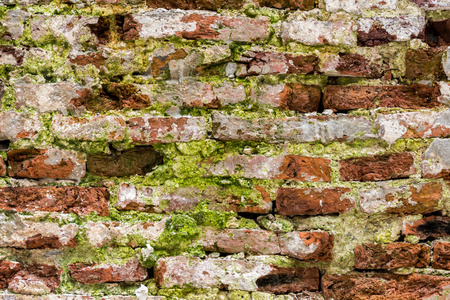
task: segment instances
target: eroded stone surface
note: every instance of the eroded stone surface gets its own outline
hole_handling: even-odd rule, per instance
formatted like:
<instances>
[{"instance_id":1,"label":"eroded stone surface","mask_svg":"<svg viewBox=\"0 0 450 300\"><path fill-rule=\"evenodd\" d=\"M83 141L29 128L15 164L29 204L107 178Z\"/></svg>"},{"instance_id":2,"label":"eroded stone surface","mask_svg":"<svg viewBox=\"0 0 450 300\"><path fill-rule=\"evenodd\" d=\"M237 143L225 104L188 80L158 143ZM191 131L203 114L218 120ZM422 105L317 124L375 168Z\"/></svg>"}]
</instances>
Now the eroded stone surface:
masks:
<instances>
[{"instance_id":1,"label":"eroded stone surface","mask_svg":"<svg viewBox=\"0 0 450 300\"><path fill-rule=\"evenodd\" d=\"M206 173L203 176L229 176L238 175L247 178L271 179L310 181L318 182L321 181L330 181L331 169L329 165L330 160L317 157L311 157L292 155L273 157L267 157L259 155L251 156L238 155L236 156L229 156L223 161L211 164L208 160L203 162Z\"/></svg>"},{"instance_id":2,"label":"eroded stone surface","mask_svg":"<svg viewBox=\"0 0 450 300\"><path fill-rule=\"evenodd\" d=\"M187 142L195 140L200 140L206 136L206 120L200 117L183 117L175 118L153 117L135 117L137 118L132 118L127 121L130 136L134 143L139 144L169 143L172 142Z\"/></svg>"},{"instance_id":3,"label":"eroded stone surface","mask_svg":"<svg viewBox=\"0 0 450 300\"><path fill-rule=\"evenodd\" d=\"M446 216L429 216L420 219L416 221L410 221L406 220L403 224L403 235L414 235L418 237L423 240L429 238L438 238L450 236L450 218Z\"/></svg>"},{"instance_id":4,"label":"eroded stone surface","mask_svg":"<svg viewBox=\"0 0 450 300\"><path fill-rule=\"evenodd\" d=\"M438 242L434 245L433 250L433 260L432 264L433 268L440 269L444 269L449 270L450 268L450 243L446 242Z\"/></svg>"},{"instance_id":5,"label":"eroded stone surface","mask_svg":"<svg viewBox=\"0 0 450 300\"><path fill-rule=\"evenodd\" d=\"M232 116L228 116L217 112L213 114L213 130L212 137L219 140L226 141L234 140L247 141L257 141L280 142L288 141L293 142L303 142L322 141L324 144L334 140L344 140L351 141L357 139L375 138L377 136L372 133L373 124L367 118L363 117L347 116L343 115L331 116L311 117L275 119L264 118L248 120Z\"/></svg>"},{"instance_id":6,"label":"eroded stone surface","mask_svg":"<svg viewBox=\"0 0 450 300\"><path fill-rule=\"evenodd\" d=\"M96 116L89 118L65 117L61 115L56 115L52 121L52 129L54 134L58 137L65 140L96 141L119 141L125 138L125 122L122 117L110 116Z\"/></svg>"}]
</instances>

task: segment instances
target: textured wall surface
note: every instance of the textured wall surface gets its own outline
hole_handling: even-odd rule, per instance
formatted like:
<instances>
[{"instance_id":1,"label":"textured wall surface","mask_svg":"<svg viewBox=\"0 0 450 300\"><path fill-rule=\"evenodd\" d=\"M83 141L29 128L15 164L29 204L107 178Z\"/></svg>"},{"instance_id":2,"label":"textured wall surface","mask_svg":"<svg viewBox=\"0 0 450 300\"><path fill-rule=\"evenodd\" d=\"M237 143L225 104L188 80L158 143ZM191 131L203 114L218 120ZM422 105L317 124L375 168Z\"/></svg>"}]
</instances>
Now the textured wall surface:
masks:
<instances>
[{"instance_id":1,"label":"textured wall surface","mask_svg":"<svg viewBox=\"0 0 450 300\"><path fill-rule=\"evenodd\" d=\"M194 300L421 299L450 300L450 0L0 0L0 300L44 299L49 300L150 300L189 299Z\"/></svg>"}]
</instances>

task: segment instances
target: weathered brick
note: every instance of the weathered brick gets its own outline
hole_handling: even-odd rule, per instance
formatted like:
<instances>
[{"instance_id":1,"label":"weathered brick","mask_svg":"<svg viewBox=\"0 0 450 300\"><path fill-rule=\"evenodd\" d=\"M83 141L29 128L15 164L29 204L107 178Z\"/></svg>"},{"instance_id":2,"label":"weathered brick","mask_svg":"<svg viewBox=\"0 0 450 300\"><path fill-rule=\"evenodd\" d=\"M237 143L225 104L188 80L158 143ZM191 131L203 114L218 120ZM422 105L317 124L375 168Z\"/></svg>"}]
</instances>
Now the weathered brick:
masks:
<instances>
[{"instance_id":1,"label":"weathered brick","mask_svg":"<svg viewBox=\"0 0 450 300\"><path fill-rule=\"evenodd\" d=\"M75 237L78 231L78 225L73 223L60 226L56 223L48 222L33 222L24 220L19 217L11 221L3 221L0 225L0 247L8 247L26 249L53 249L65 247L77 247L77 241Z\"/></svg>"},{"instance_id":2,"label":"weathered brick","mask_svg":"<svg viewBox=\"0 0 450 300\"><path fill-rule=\"evenodd\" d=\"M394 41L406 41L423 36L425 27L425 18L421 16L414 16L402 15L404 16L392 17L384 17L362 18L357 21L358 33L358 46L373 46L385 44Z\"/></svg>"},{"instance_id":3,"label":"weathered brick","mask_svg":"<svg viewBox=\"0 0 450 300\"><path fill-rule=\"evenodd\" d=\"M397 140L403 138L421 138L444 137L450 136L450 110L445 110L440 112L427 111L419 112L410 112L381 115L376 118L375 123L379 133L380 138L391 144Z\"/></svg>"},{"instance_id":4,"label":"weathered brick","mask_svg":"<svg viewBox=\"0 0 450 300\"><path fill-rule=\"evenodd\" d=\"M437 238L450 236L450 218L445 216L428 216L416 221L403 221L403 235L414 235L420 238L421 240L429 238Z\"/></svg>"},{"instance_id":5,"label":"weathered brick","mask_svg":"<svg viewBox=\"0 0 450 300\"><path fill-rule=\"evenodd\" d=\"M82 107L92 111L98 111L115 110L127 108L134 109L143 109L152 105L150 99L147 95L137 93L137 87L132 84L107 83L109 84L103 84L98 96L94 96L91 90L87 89L79 92L79 98L72 99L71 104L77 107Z\"/></svg>"},{"instance_id":6,"label":"weathered brick","mask_svg":"<svg viewBox=\"0 0 450 300\"><path fill-rule=\"evenodd\" d=\"M318 57L314 55L295 55L271 52L263 52L247 51L236 61L239 63L237 74L238 77L243 77L255 75L282 74L307 74L314 73L319 62Z\"/></svg>"},{"instance_id":7,"label":"weathered brick","mask_svg":"<svg viewBox=\"0 0 450 300\"><path fill-rule=\"evenodd\" d=\"M339 187L337 188L279 188L276 197L276 206L280 215L308 215L329 214L346 212L355 207L355 200L345 194L352 190L349 188Z\"/></svg>"},{"instance_id":8,"label":"weathered brick","mask_svg":"<svg viewBox=\"0 0 450 300\"><path fill-rule=\"evenodd\" d=\"M212 228L206 228L203 232L200 242L204 250L225 253L235 253L244 252L256 254L267 254L271 255L280 253L280 246L278 236L275 232L253 229L229 229L219 230Z\"/></svg>"},{"instance_id":9,"label":"weathered brick","mask_svg":"<svg viewBox=\"0 0 450 300\"><path fill-rule=\"evenodd\" d=\"M75 108L73 103L90 89L68 82L59 82L61 83L41 84L35 84L23 83L15 85L15 94L16 100L15 104L16 108L31 107L36 108L39 113L42 113L56 111L66 114L69 110L73 110Z\"/></svg>"},{"instance_id":10,"label":"weathered brick","mask_svg":"<svg viewBox=\"0 0 450 300\"><path fill-rule=\"evenodd\" d=\"M219 108L231 104L236 104L245 100L246 96L244 86L240 84L234 84L226 81L216 85L213 85L189 79L187 79L180 83L168 83L163 86L159 86L150 91L145 91L146 87L140 86L142 92L147 95L153 100L159 102L172 102L180 106L189 107L196 107Z\"/></svg>"},{"instance_id":11,"label":"weathered brick","mask_svg":"<svg viewBox=\"0 0 450 300\"><path fill-rule=\"evenodd\" d=\"M128 184L120 184L118 191L118 199L116 204L119 210L135 210L158 213L165 212L165 213L194 210L201 201L209 200L209 209L221 211L231 211L249 213L257 213L262 214L271 212L272 206L270 196L266 190L260 186L255 186L250 191L246 191L245 195L238 195L231 189L224 187L220 189L214 186L206 187L203 191L196 187L188 187L178 188L172 191L167 191L163 188L153 187L138 187Z\"/></svg>"},{"instance_id":12,"label":"weathered brick","mask_svg":"<svg viewBox=\"0 0 450 300\"><path fill-rule=\"evenodd\" d=\"M4 160L2 159L4 158L0 158L0 177L2 177L6 176L6 165Z\"/></svg>"},{"instance_id":13,"label":"weathered brick","mask_svg":"<svg viewBox=\"0 0 450 300\"><path fill-rule=\"evenodd\" d=\"M332 251L334 243L334 237L326 232L317 231L315 232L296 232L280 233L279 236L281 252L281 255L287 255L287 256L302 260L325 261L331 262L332 258Z\"/></svg>"},{"instance_id":14,"label":"weathered brick","mask_svg":"<svg viewBox=\"0 0 450 300\"><path fill-rule=\"evenodd\" d=\"M379 181L392 179L405 178L409 177L411 175L415 174L416 170L414 167L414 156L410 153L405 152L401 153L355 158L352 158L339 161L339 168L340 176L342 181Z\"/></svg>"},{"instance_id":15,"label":"weathered brick","mask_svg":"<svg viewBox=\"0 0 450 300\"><path fill-rule=\"evenodd\" d=\"M215 163L208 161L204 161L203 166L206 172L203 176L239 176L247 178L270 179L309 181L317 182L322 181L330 181L331 172L330 159L292 155L272 157L267 157L259 155L252 156L240 155L235 156L228 156L225 160Z\"/></svg>"},{"instance_id":16,"label":"weathered brick","mask_svg":"<svg viewBox=\"0 0 450 300\"><path fill-rule=\"evenodd\" d=\"M434 244L433 251L433 258L432 267L438 269L445 269L449 270L450 268L450 243L446 242L436 242L438 243Z\"/></svg>"},{"instance_id":17,"label":"weathered brick","mask_svg":"<svg viewBox=\"0 0 450 300\"><path fill-rule=\"evenodd\" d=\"M271 7L279 9L294 9L309 10L314 8L314 1L310 0L256 0L256 4L257 2L260 6L267 7Z\"/></svg>"},{"instance_id":18,"label":"weathered brick","mask_svg":"<svg viewBox=\"0 0 450 300\"><path fill-rule=\"evenodd\" d=\"M119 141L125 138L125 129L126 125L124 120L122 117L110 116L96 116L89 118L65 117L61 115L56 115L52 121L52 133L59 138L66 140L97 141Z\"/></svg>"},{"instance_id":19,"label":"weathered brick","mask_svg":"<svg viewBox=\"0 0 450 300\"><path fill-rule=\"evenodd\" d=\"M92 211L101 216L107 216L109 213L108 199L109 201L109 191L105 188L66 187L0 187L0 209L5 210L9 210L21 212L28 211L40 211L74 213L78 215L89 215Z\"/></svg>"},{"instance_id":20,"label":"weathered brick","mask_svg":"<svg viewBox=\"0 0 450 300\"><path fill-rule=\"evenodd\" d=\"M289 84L266 85L261 86L258 91L254 94L254 98L261 104L268 104L274 107L278 107L282 109L292 110L300 112L314 112L318 111L321 98L321 87L314 85L306 85L298 83L287 83Z\"/></svg>"},{"instance_id":21,"label":"weathered brick","mask_svg":"<svg viewBox=\"0 0 450 300\"><path fill-rule=\"evenodd\" d=\"M92 265L80 263L69 264L68 267L72 278L77 281L86 284L102 283L106 282L143 281L148 277L147 269L141 266L137 260L138 259L132 259L123 265L113 264L96 264Z\"/></svg>"},{"instance_id":22,"label":"weathered brick","mask_svg":"<svg viewBox=\"0 0 450 300\"><path fill-rule=\"evenodd\" d=\"M237 9L241 8L244 2L243 0L221 0L217 1L209 0L199 0L201 1L193 0L171 0L167 1L159 0L146 0L147 6L151 8L179 9L188 10L207 10L230 9Z\"/></svg>"},{"instance_id":23,"label":"weathered brick","mask_svg":"<svg viewBox=\"0 0 450 300\"><path fill-rule=\"evenodd\" d=\"M14 141L21 138L35 138L42 127L42 125L38 116L39 115L31 115L27 113L20 113L13 111L5 111L0 114L0 140L12 140Z\"/></svg>"},{"instance_id":24,"label":"weathered brick","mask_svg":"<svg viewBox=\"0 0 450 300\"><path fill-rule=\"evenodd\" d=\"M430 247L422 244L398 243L392 243L388 244L357 244L355 250L355 268L360 269L391 269L400 268L417 267L419 268L428 266L430 262L430 256L431 252Z\"/></svg>"},{"instance_id":25,"label":"weathered brick","mask_svg":"<svg viewBox=\"0 0 450 300\"><path fill-rule=\"evenodd\" d=\"M279 119L263 118L248 120L241 118L232 116L228 116L218 112L213 113L213 127L212 138L224 141L237 140L241 141L294 142L306 142L321 141L325 143L336 140L341 140L351 141L357 139L375 138L377 136L372 133L373 126L371 121L364 117L346 116L346 115L311 117L296 117Z\"/></svg>"},{"instance_id":26,"label":"weathered brick","mask_svg":"<svg viewBox=\"0 0 450 300\"><path fill-rule=\"evenodd\" d=\"M22 65L25 54L25 50L22 48L11 46L0 46L0 65L10 65L14 67L20 66Z\"/></svg>"},{"instance_id":27,"label":"weathered brick","mask_svg":"<svg viewBox=\"0 0 450 300\"><path fill-rule=\"evenodd\" d=\"M450 139L435 139L431 144L429 148L425 152L424 156L424 160L422 163L422 173L423 177L428 178L443 178L446 180L450 180Z\"/></svg>"},{"instance_id":28,"label":"weathered brick","mask_svg":"<svg viewBox=\"0 0 450 300\"><path fill-rule=\"evenodd\" d=\"M280 268L257 261L229 259L217 259L209 258L204 260L194 257L189 258L187 257L179 256L159 259L155 270L155 277L157 285L161 288L170 288L176 286L183 288L188 286L199 288L221 287L230 290L255 291L264 291L276 293L299 292L305 290L313 291L318 290L319 282L319 273L317 268ZM227 270L235 270L232 272Z\"/></svg>"},{"instance_id":29,"label":"weathered brick","mask_svg":"<svg viewBox=\"0 0 450 300\"><path fill-rule=\"evenodd\" d=\"M106 26L101 26L104 18L100 17L92 17L68 15L61 15L47 16L41 15L33 18L30 23L31 29L31 38L34 40L39 41L45 36L50 34L58 38L62 38L66 40L70 47L71 53L74 55L81 54L85 47L91 47L95 48L101 44L105 44L108 39L108 31ZM102 30L98 31L99 26Z\"/></svg>"},{"instance_id":30,"label":"weathered brick","mask_svg":"<svg viewBox=\"0 0 450 300\"><path fill-rule=\"evenodd\" d=\"M359 14L364 10L379 9L387 9L392 10L396 9L397 5L397 0L370 0L361 2L353 0L325 0L326 10L330 12L336 12L340 10L343 10L350 13Z\"/></svg>"},{"instance_id":31,"label":"weathered brick","mask_svg":"<svg viewBox=\"0 0 450 300\"><path fill-rule=\"evenodd\" d=\"M240 16L232 17L221 16L214 13L191 13L174 10L168 11L151 11L138 14L133 14L129 22L134 24L127 27L135 27L136 34L128 33L128 36L144 38L164 38L172 36L178 36L187 39L206 39L230 41L243 42L253 42L266 40L269 36L269 19L266 17L259 17L255 19Z\"/></svg>"},{"instance_id":32,"label":"weathered brick","mask_svg":"<svg viewBox=\"0 0 450 300\"><path fill-rule=\"evenodd\" d=\"M2 22L3 28L2 39L9 40L16 40L21 38L23 34L25 29L24 22L30 19L30 13L19 8L13 9L5 11L6 16L2 18Z\"/></svg>"},{"instance_id":33,"label":"weathered brick","mask_svg":"<svg viewBox=\"0 0 450 300\"><path fill-rule=\"evenodd\" d=\"M354 45L357 44L352 34L353 22L338 21L334 22L330 21L306 20L300 18L284 22L281 29L281 38L285 44L291 41L294 41L309 45L336 44Z\"/></svg>"},{"instance_id":34,"label":"weathered brick","mask_svg":"<svg viewBox=\"0 0 450 300\"><path fill-rule=\"evenodd\" d=\"M7 261L4 260L0 261L0 288L3 289L7 288L9 282L14 275L22 268L22 264L18 262L12 261Z\"/></svg>"},{"instance_id":35,"label":"weathered brick","mask_svg":"<svg viewBox=\"0 0 450 300\"><path fill-rule=\"evenodd\" d=\"M410 0L421 8L427 10L440 10L450 9L450 1L448 0Z\"/></svg>"},{"instance_id":36,"label":"weathered brick","mask_svg":"<svg viewBox=\"0 0 450 300\"><path fill-rule=\"evenodd\" d=\"M99 176L112 177L120 177L134 175L144 175L154 169L158 165L163 164L163 156L152 147L137 147L135 148L110 154L92 154L87 156L87 169L89 173Z\"/></svg>"},{"instance_id":37,"label":"weathered brick","mask_svg":"<svg viewBox=\"0 0 450 300\"><path fill-rule=\"evenodd\" d=\"M187 142L195 140L199 140L206 137L206 120L200 117L180 117L176 118L154 117L136 117L128 120L127 125L129 129L129 133L131 138L135 144L150 144L159 143L182 142Z\"/></svg>"},{"instance_id":38,"label":"weathered brick","mask_svg":"<svg viewBox=\"0 0 450 300\"><path fill-rule=\"evenodd\" d=\"M117 222L93 222L89 221L85 226L87 238L91 245L96 248L109 244L116 246L141 247L145 247L145 244L142 244L142 240L149 241L157 240L163 231L164 230L167 216L160 221L154 222L145 222L133 224L129 224ZM136 240L136 237L139 237L140 241Z\"/></svg>"},{"instance_id":39,"label":"weathered brick","mask_svg":"<svg viewBox=\"0 0 450 300\"><path fill-rule=\"evenodd\" d=\"M375 213L379 212L397 214L420 214L434 212L440 209L439 203L442 198L442 185L439 183L430 182L432 183L423 183L397 187L389 187L382 183L378 185L380 187L368 190L362 190L360 193L360 200L361 210L366 213Z\"/></svg>"},{"instance_id":40,"label":"weathered brick","mask_svg":"<svg viewBox=\"0 0 450 300\"><path fill-rule=\"evenodd\" d=\"M408 50L406 54L405 63L406 70L405 71L405 78L413 80L422 79L434 80L435 79L441 79L446 77L442 64L443 54L446 49L442 48L432 48L428 49L422 49Z\"/></svg>"},{"instance_id":41,"label":"weathered brick","mask_svg":"<svg viewBox=\"0 0 450 300\"><path fill-rule=\"evenodd\" d=\"M450 27L450 19L445 19L447 20L442 20L438 21L428 20L426 25L425 32L425 41L429 46L434 47L445 46L450 45L450 33L449 35Z\"/></svg>"},{"instance_id":42,"label":"weathered brick","mask_svg":"<svg viewBox=\"0 0 450 300\"><path fill-rule=\"evenodd\" d=\"M407 275L402 275L377 273L375 274L353 274L339 275L327 274L322 277L321 285L323 293L326 299L339 299L343 300L364 299L424 299L436 295L440 295L444 289L450 282L449 277L417 274Z\"/></svg>"},{"instance_id":43,"label":"weathered brick","mask_svg":"<svg viewBox=\"0 0 450 300\"><path fill-rule=\"evenodd\" d=\"M51 265L37 264L27 266L15 274L11 280L8 285L8 290L19 294L40 295L47 294L51 292L55 292L60 283L60 278L61 270Z\"/></svg>"},{"instance_id":44,"label":"weathered brick","mask_svg":"<svg viewBox=\"0 0 450 300\"><path fill-rule=\"evenodd\" d=\"M80 179L85 176L85 162L82 156L78 153L66 150L54 149L16 149L7 152L8 162L8 177L40 179L43 178L80 180Z\"/></svg>"},{"instance_id":45,"label":"weathered brick","mask_svg":"<svg viewBox=\"0 0 450 300\"><path fill-rule=\"evenodd\" d=\"M336 111L344 111L362 108L391 107L399 107L407 109L414 109L433 108L442 105L438 100L440 92L438 87L431 87L420 84L415 84L408 86L326 86L324 94L324 107Z\"/></svg>"},{"instance_id":46,"label":"weathered brick","mask_svg":"<svg viewBox=\"0 0 450 300\"><path fill-rule=\"evenodd\" d=\"M320 72L326 75L331 76L356 77L376 78L380 78L383 74L386 67L377 57L370 57L364 56L360 54L354 53L341 53L334 55L330 55L323 59L323 65L320 69Z\"/></svg>"},{"instance_id":47,"label":"weathered brick","mask_svg":"<svg viewBox=\"0 0 450 300\"><path fill-rule=\"evenodd\" d=\"M69 62L76 65L83 66L92 65L98 68L102 67L106 61L106 57L105 56L101 51L97 53L80 54L69 56Z\"/></svg>"}]
</instances>

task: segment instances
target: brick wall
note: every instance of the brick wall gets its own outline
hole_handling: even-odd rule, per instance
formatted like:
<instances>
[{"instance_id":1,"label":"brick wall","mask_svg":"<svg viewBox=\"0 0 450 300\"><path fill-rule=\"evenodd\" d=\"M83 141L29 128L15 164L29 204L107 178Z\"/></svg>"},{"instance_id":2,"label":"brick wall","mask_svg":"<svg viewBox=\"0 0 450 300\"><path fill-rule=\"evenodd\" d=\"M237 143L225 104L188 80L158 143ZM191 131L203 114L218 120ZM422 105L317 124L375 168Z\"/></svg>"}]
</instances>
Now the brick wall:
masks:
<instances>
[{"instance_id":1,"label":"brick wall","mask_svg":"<svg viewBox=\"0 0 450 300\"><path fill-rule=\"evenodd\" d=\"M443 0L0 0L0 300L82 300L181 299L200 300L449 299L450 288L450 1Z\"/></svg>"}]
</instances>

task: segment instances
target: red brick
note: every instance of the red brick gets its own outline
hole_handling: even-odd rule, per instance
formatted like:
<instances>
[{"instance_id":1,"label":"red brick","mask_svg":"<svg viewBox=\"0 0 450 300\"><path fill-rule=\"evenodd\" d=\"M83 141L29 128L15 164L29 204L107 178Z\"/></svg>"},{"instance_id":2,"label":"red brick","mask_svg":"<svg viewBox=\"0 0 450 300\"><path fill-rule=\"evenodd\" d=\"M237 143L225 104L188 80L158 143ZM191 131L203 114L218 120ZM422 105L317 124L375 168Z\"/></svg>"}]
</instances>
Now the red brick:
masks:
<instances>
[{"instance_id":1,"label":"red brick","mask_svg":"<svg viewBox=\"0 0 450 300\"><path fill-rule=\"evenodd\" d=\"M450 270L450 243L446 242L438 242L434 245L433 250L433 258L432 267L438 269L445 269Z\"/></svg>"},{"instance_id":2,"label":"red brick","mask_svg":"<svg viewBox=\"0 0 450 300\"><path fill-rule=\"evenodd\" d=\"M359 299L382 300L395 300L400 299L408 300L425 299L434 295L440 295L446 286L450 284L450 280L448 277L440 276L421 275L421 274L404 275L388 274L379 273L375 274L359 274L337 275L327 274L322 277L321 287L325 298L330 299L350 300Z\"/></svg>"},{"instance_id":3,"label":"red brick","mask_svg":"<svg viewBox=\"0 0 450 300\"><path fill-rule=\"evenodd\" d=\"M430 253L431 255L430 247L422 244L396 243L391 243L389 244L362 244L356 245L355 252L355 268L360 269L391 269L400 268L417 267L419 268L428 266L430 262Z\"/></svg>"},{"instance_id":4,"label":"red brick","mask_svg":"<svg viewBox=\"0 0 450 300\"><path fill-rule=\"evenodd\" d=\"M450 144L450 139L434 139L429 148L425 151L424 158L422 162L422 176L425 178L442 178L446 181L450 181L450 157L448 151Z\"/></svg>"},{"instance_id":5,"label":"red brick","mask_svg":"<svg viewBox=\"0 0 450 300\"><path fill-rule=\"evenodd\" d=\"M349 188L340 187L336 188L279 188L276 197L276 206L280 215L310 215L329 214L346 212L355 207L355 203L353 199L345 195L352 190Z\"/></svg>"},{"instance_id":6,"label":"red brick","mask_svg":"<svg viewBox=\"0 0 450 300\"><path fill-rule=\"evenodd\" d=\"M406 70L405 73L405 78L412 80L423 79L445 79L446 75L443 68L442 61L443 52L447 50L442 48L439 49L432 48L428 49L411 49L407 51L405 61Z\"/></svg>"},{"instance_id":7,"label":"red brick","mask_svg":"<svg viewBox=\"0 0 450 300\"><path fill-rule=\"evenodd\" d=\"M382 184L377 188L373 188L369 190L362 190L360 193L360 202L361 210L366 213L375 213L379 212L397 214L419 214L430 213L441 209L440 202L443 196L442 191L442 187L441 183L431 182L429 183L423 183L406 186L392 187L385 186Z\"/></svg>"},{"instance_id":8,"label":"red brick","mask_svg":"<svg viewBox=\"0 0 450 300\"><path fill-rule=\"evenodd\" d=\"M92 65L96 67L96 68L100 68L105 63L106 59L103 55L102 53L92 53L90 54L82 54L78 55L73 58L69 58L69 61L74 64L80 65L81 66Z\"/></svg>"},{"instance_id":9,"label":"red brick","mask_svg":"<svg viewBox=\"0 0 450 300\"><path fill-rule=\"evenodd\" d=\"M130 136L134 143L139 144L169 143L172 142L187 142L195 140L199 140L206 137L206 123L204 119L199 117L183 117L175 118L153 117L136 117L128 120L127 125L129 129Z\"/></svg>"},{"instance_id":10,"label":"red brick","mask_svg":"<svg viewBox=\"0 0 450 300\"><path fill-rule=\"evenodd\" d=\"M312 0L256 0L256 1L260 6L271 7L279 9L293 9L309 10L314 8L314 3L316 3Z\"/></svg>"},{"instance_id":11,"label":"red brick","mask_svg":"<svg viewBox=\"0 0 450 300\"><path fill-rule=\"evenodd\" d=\"M163 156L152 147L137 147L135 148L110 154L96 154L88 155L87 160L87 169L90 174L108 177L120 177L134 175L144 175L154 169L158 165L163 163Z\"/></svg>"},{"instance_id":12,"label":"red brick","mask_svg":"<svg viewBox=\"0 0 450 300\"><path fill-rule=\"evenodd\" d=\"M316 112L318 111L321 98L321 90L320 86L312 85L305 85L297 83L288 83L280 96L281 103L280 108L301 112Z\"/></svg>"},{"instance_id":13,"label":"red brick","mask_svg":"<svg viewBox=\"0 0 450 300\"><path fill-rule=\"evenodd\" d=\"M437 100L440 95L439 87L431 87L421 84L415 84L407 86L326 86L324 94L324 108L336 111L344 111L363 108L390 107L398 107L408 109L415 109L432 108L443 105Z\"/></svg>"},{"instance_id":14,"label":"red brick","mask_svg":"<svg viewBox=\"0 0 450 300\"><path fill-rule=\"evenodd\" d=\"M256 254L280 254L280 247L278 237L276 233L269 231L249 229L226 229L222 230L206 229L200 241L204 250L209 251L225 253L235 253L244 252Z\"/></svg>"},{"instance_id":15,"label":"red brick","mask_svg":"<svg viewBox=\"0 0 450 300\"><path fill-rule=\"evenodd\" d=\"M155 276L157 287L164 288L181 287L208 288L219 287L226 290L261 291L284 294L285 293L306 291L317 291L319 287L319 271L315 268L281 268L273 266L257 260L241 260L226 258L209 258L202 260L196 257L189 257L180 256L176 257L168 257L159 259L155 268Z\"/></svg>"},{"instance_id":16,"label":"red brick","mask_svg":"<svg viewBox=\"0 0 450 300\"><path fill-rule=\"evenodd\" d=\"M339 58L337 61L337 65L335 68L335 72L340 76L362 77L371 78L380 78L383 74L383 66L377 63L371 61L367 58L359 54L349 53L339 53Z\"/></svg>"},{"instance_id":17,"label":"red brick","mask_svg":"<svg viewBox=\"0 0 450 300\"><path fill-rule=\"evenodd\" d=\"M346 181L377 181L402 178L406 178L413 174L417 171L414 167L414 158L412 154L408 153L397 153L399 154L382 155L358 158L352 158L340 161L339 164L339 168L341 180Z\"/></svg>"},{"instance_id":18,"label":"red brick","mask_svg":"<svg viewBox=\"0 0 450 300\"><path fill-rule=\"evenodd\" d=\"M403 226L403 235L415 235L421 239L434 238L446 237L450 236L450 217L444 216L428 216L416 221L404 221Z\"/></svg>"},{"instance_id":19,"label":"red brick","mask_svg":"<svg viewBox=\"0 0 450 300\"><path fill-rule=\"evenodd\" d=\"M302 260L323 261L331 262L332 258L332 251L334 243L334 236L326 232L317 231L315 232L296 232L280 233L279 235L281 251L281 255L287 255L287 256Z\"/></svg>"},{"instance_id":20,"label":"red brick","mask_svg":"<svg viewBox=\"0 0 450 300\"><path fill-rule=\"evenodd\" d=\"M77 281L85 284L89 284L111 282L124 282L128 281L132 282L139 281L143 281L148 278L147 269L141 266L137 260L138 259L133 259L122 265L110 264L89 265L80 263L69 264L68 267L72 278Z\"/></svg>"},{"instance_id":21,"label":"red brick","mask_svg":"<svg viewBox=\"0 0 450 300\"><path fill-rule=\"evenodd\" d=\"M92 212L96 212L98 215L105 216L109 215L109 208L108 204L109 198L109 191L105 188L65 187L52 187L4 187L0 188L0 209L5 210L11 210L20 212L29 211L41 211L73 213L80 215L88 215Z\"/></svg>"},{"instance_id":22,"label":"red brick","mask_svg":"<svg viewBox=\"0 0 450 300\"><path fill-rule=\"evenodd\" d=\"M52 149L19 149L15 150L7 151L8 163L8 173L9 177L38 179L42 178L67 179L80 180L85 174L85 164L84 160L80 154L66 150Z\"/></svg>"},{"instance_id":23,"label":"red brick","mask_svg":"<svg viewBox=\"0 0 450 300\"><path fill-rule=\"evenodd\" d=\"M325 158L311 157L292 155L285 156L282 164L278 171L282 172L274 179L288 180L309 181L317 182L322 181L329 182L331 179L331 173L330 160Z\"/></svg>"}]
</instances>

